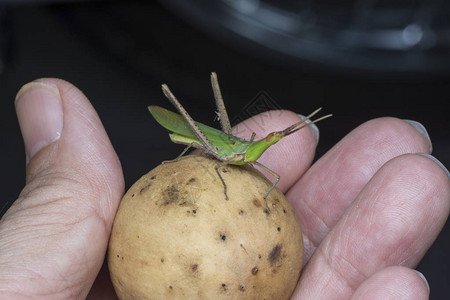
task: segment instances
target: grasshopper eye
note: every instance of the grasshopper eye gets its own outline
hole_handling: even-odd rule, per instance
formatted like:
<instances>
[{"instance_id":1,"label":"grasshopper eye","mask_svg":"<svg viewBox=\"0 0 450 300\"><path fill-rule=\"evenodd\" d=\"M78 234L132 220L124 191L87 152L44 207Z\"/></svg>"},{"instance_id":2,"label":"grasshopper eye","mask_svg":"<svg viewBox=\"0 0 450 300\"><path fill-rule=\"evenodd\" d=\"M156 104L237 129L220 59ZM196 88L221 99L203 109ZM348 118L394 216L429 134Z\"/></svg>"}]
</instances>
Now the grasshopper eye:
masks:
<instances>
[{"instance_id":1,"label":"grasshopper eye","mask_svg":"<svg viewBox=\"0 0 450 300\"><path fill-rule=\"evenodd\" d=\"M264 141L269 142L271 142L275 140L277 141L282 137L279 132L271 132L273 133L269 133L264 139Z\"/></svg>"}]
</instances>

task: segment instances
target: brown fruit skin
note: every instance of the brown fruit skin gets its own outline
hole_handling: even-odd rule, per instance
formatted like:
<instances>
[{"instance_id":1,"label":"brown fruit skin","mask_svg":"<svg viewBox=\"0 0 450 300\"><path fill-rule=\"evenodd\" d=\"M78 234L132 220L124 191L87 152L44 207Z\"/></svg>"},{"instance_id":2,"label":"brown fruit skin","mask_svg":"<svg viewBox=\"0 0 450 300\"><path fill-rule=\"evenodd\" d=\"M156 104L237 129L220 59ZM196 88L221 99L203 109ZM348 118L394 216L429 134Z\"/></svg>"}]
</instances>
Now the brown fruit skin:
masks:
<instances>
[{"instance_id":1,"label":"brown fruit skin","mask_svg":"<svg viewBox=\"0 0 450 300\"><path fill-rule=\"evenodd\" d=\"M251 166L224 165L218 169L226 183L229 200L225 198L224 187L214 168L220 161L200 156L190 155L173 162L161 164L138 180L124 196L115 218L108 249L108 263L113 284L120 299L274 299L278 300L289 299L298 281L302 265L303 249L302 234L292 208L278 188L273 190L267 199L270 211L266 208L263 198L272 183Z\"/></svg>"}]
</instances>

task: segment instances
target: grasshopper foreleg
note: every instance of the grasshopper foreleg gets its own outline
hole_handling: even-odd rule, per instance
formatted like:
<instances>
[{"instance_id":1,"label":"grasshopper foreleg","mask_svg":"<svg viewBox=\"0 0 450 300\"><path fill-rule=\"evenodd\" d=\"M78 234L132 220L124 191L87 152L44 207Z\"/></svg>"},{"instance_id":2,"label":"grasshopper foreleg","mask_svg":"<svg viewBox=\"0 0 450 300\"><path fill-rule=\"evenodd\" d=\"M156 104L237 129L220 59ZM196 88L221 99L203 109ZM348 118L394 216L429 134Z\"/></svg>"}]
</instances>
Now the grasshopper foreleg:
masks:
<instances>
[{"instance_id":1,"label":"grasshopper foreleg","mask_svg":"<svg viewBox=\"0 0 450 300\"><path fill-rule=\"evenodd\" d=\"M192 146L193 145L192 143L190 144L186 147L184 149L175 159L170 160L166 160L162 162L162 164L171 162L175 162L179 160Z\"/></svg>"}]
</instances>

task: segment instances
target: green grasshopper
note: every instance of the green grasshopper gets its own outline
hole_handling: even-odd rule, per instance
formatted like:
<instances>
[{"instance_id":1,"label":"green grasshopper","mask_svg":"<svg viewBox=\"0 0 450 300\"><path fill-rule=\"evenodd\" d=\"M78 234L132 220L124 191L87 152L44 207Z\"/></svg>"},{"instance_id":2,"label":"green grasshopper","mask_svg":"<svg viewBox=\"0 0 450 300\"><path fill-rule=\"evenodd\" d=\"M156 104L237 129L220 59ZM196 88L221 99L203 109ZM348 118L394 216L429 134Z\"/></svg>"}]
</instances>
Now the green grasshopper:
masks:
<instances>
[{"instance_id":1,"label":"green grasshopper","mask_svg":"<svg viewBox=\"0 0 450 300\"><path fill-rule=\"evenodd\" d=\"M260 140L254 141L255 133L253 133L249 141L237 137L232 135L230 122L225 107L219 86L216 73L211 73L211 82L221 125L222 131L194 121L172 93L166 84L161 85L164 94L176 108L181 115L172 112L158 106L149 106L148 109L157 122L168 130L170 138L174 143L187 145L187 147L175 160L182 156L191 147L200 149L225 164L242 165L249 163L260 167L275 177L275 181L264 197L265 203L268 209L266 199L280 179L279 175L257 161L257 160L269 147L285 137L305 127L331 116L327 115L319 118L311 122L306 121L319 112L321 108L318 109L305 118L281 131L273 132ZM218 170L221 165L217 164L215 169L219 177L223 184L225 197L228 200L226 184Z\"/></svg>"}]
</instances>

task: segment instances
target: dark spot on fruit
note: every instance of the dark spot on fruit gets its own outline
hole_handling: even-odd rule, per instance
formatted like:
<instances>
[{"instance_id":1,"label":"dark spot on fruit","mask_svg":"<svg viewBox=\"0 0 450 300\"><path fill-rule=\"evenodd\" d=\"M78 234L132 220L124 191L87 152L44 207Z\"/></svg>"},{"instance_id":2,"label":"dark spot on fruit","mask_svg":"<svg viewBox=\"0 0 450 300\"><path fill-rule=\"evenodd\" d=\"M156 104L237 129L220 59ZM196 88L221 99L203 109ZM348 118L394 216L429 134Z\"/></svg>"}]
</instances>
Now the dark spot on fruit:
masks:
<instances>
[{"instance_id":1,"label":"dark spot on fruit","mask_svg":"<svg viewBox=\"0 0 450 300\"><path fill-rule=\"evenodd\" d=\"M286 209L283 208L283 213L286 214Z\"/></svg>"},{"instance_id":2,"label":"dark spot on fruit","mask_svg":"<svg viewBox=\"0 0 450 300\"><path fill-rule=\"evenodd\" d=\"M222 283L221 288L222 286L223 291L227 291L228 288L227 287L225 283Z\"/></svg>"},{"instance_id":3,"label":"dark spot on fruit","mask_svg":"<svg viewBox=\"0 0 450 300\"><path fill-rule=\"evenodd\" d=\"M254 199L253 202L253 204L257 207L261 207L261 204L259 200L258 199Z\"/></svg>"},{"instance_id":4,"label":"dark spot on fruit","mask_svg":"<svg viewBox=\"0 0 450 300\"><path fill-rule=\"evenodd\" d=\"M277 227L277 231L279 231L280 233L281 229L280 227L279 227Z\"/></svg>"},{"instance_id":5,"label":"dark spot on fruit","mask_svg":"<svg viewBox=\"0 0 450 300\"><path fill-rule=\"evenodd\" d=\"M196 272L198 269L198 264L194 264L190 266L192 267L191 268L192 272Z\"/></svg>"},{"instance_id":6,"label":"dark spot on fruit","mask_svg":"<svg viewBox=\"0 0 450 300\"><path fill-rule=\"evenodd\" d=\"M131 196L133 198L135 196L134 192Z\"/></svg>"},{"instance_id":7,"label":"dark spot on fruit","mask_svg":"<svg viewBox=\"0 0 450 300\"><path fill-rule=\"evenodd\" d=\"M164 263L165 259L163 258L161 258L161 263Z\"/></svg>"},{"instance_id":8,"label":"dark spot on fruit","mask_svg":"<svg viewBox=\"0 0 450 300\"><path fill-rule=\"evenodd\" d=\"M262 257L261 253L260 255L259 253L258 258L261 259Z\"/></svg>"},{"instance_id":9,"label":"dark spot on fruit","mask_svg":"<svg viewBox=\"0 0 450 300\"><path fill-rule=\"evenodd\" d=\"M256 267L252 268L251 272L253 275L257 275L258 271L258 267L254 266Z\"/></svg>"},{"instance_id":10,"label":"dark spot on fruit","mask_svg":"<svg viewBox=\"0 0 450 300\"><path fill-rule=\"evenodd\" d=\"M270 214L270 210L268 209L264 209L264 214L265 212L268 216Z\"/></svg>"},{"instance_id":11,"label":"dark spot on fruit","mask_svg":"<svg viewBox=\"0 0 450 300\"><path fill-rule=\"evenodd\" d=\"M196 181L196 178L193 177L189 179L188 183L192 183Z\"/></svg>"},{"instance_id":12,"label":"dark spot on fruit","mask_svg":"<svg viewBox=\"0 0 450 300\"><path fill-rule=\"evenodd\" d=\"M242 211L241 209L239 212L239 215L243 215L244 213L243 209Z\"/></svg>"},{"instance_id":13,"label":"dark spot on fruit","mask_svg":"<svg viewBox=\"0 0 450 300\"><path fill-rule=\"evenodd\" d=\"M193 214L196 214L197 212L198 211L194 209L193 211L192 209Z\"/></svg>"},{"instance_id":14,"label":"dark spot on fruit","mask_svg":"<svg viewBox=\"0 0 450 300\"><path fill-rule=\"evenodd\" d=\"M156 175L155 175L150 178L152 180L154 180L156 177Z\"/></svg>"},{"instance_id":15,"label":"dark spot on fruit","mask_svg":"<svg viewBox=\"0 0 450 300\"><path fill-rule=\"evenodd\" d=\"M117 254L117 258L121 257L119 256L121 255Z\"/></svg>"},{"instance_id":16,"label":"dark spot on fruit","mask_svg":"<svg viewBox=\"0 0 450 300\"><path fill-rule=\"evenodd\" d=\"M166 188L165 193L167 197L165 202L164 205L169 205L177 200L178 200L179 192L176 186L172 185Z\"/></svg>"},{"instance_id":17,"label":"dark spot on fruit","mask_svg":"<svg viewBox=\"0 0 450 300\"><path fill-rule=\"evenodd\" d=\"M282 244L278 244L274 246L269 254L268 259L269 260L271 264L273 264L279 260L281 257Z\"/></svg>"},{"instance_id":18,"label":"dark spot on fruit","mask_svg":"<svg viewBox=\"0 0 450 300\"><path fill-rule=\"evenodd\" d=\"M171 289L172 291L173 288L170 284L169 289Z\"/></svg>"},{"instance_id":19,"label":"dark spot on fruit","mask_svg":"<svg viewBox=\"0 0 450 300\"><path fill-rule=\"evenodd\" d=\"M241 242L240 246L244 251L247 255L248 253L246 249Z\"/></svg>"},{"instance_id":20,"label":"dark spot on fruit","mask_svg":"<svg viewBox=\"0 0 450 300\"><path fill-rule=\"evenodd\" d=\"M226 239L226 235L224 234L220 234L220 236L221 240L225 241Z\"/></svg>"},{"instance_id":21,"label":"dark spot on fruit","mask_svg":"<svg viewBox=\"0 0 450 300\"><path fill-rule=\"evenodd\" d=\"M228 169L224 168L222 170L223 173L227 173L228 171Z\"/></svg>"},{"instance_id":22,"label":"dark spot on fruit","mask_svg":"<svg viewBox=\"0 0 450 300\"><path fill-rule=\"evenodd\" d=\"M239 290L242 292L244 292L246 289L244 284L242 284L239 286Z\"/></svg>"},{"instance_id":23,"label":"dark spot on fruit","mask_svg":"<svg viewBox=\"0 0 450 300\"><path fill-rule=\"evenodd\" d=\"M137 236L138 240L140 237L138 234Z\"/></svg>"},{"instance_id":24,"label":"dark spot on fruit","mask_svg":"<svg viewBox=\"0 0 450 300\"><path fill-rule=\"evenodd\" d=\"M152 183L148 183L147 185L142 188L141 189L139 193L142 194L144 193L150 188L151 184Z\"/></svg>"}]
</instances>

